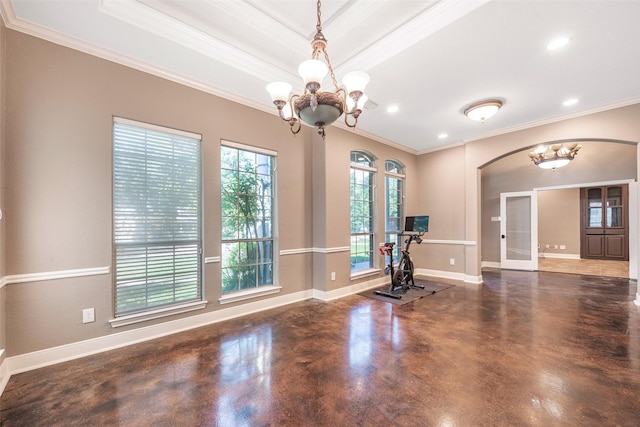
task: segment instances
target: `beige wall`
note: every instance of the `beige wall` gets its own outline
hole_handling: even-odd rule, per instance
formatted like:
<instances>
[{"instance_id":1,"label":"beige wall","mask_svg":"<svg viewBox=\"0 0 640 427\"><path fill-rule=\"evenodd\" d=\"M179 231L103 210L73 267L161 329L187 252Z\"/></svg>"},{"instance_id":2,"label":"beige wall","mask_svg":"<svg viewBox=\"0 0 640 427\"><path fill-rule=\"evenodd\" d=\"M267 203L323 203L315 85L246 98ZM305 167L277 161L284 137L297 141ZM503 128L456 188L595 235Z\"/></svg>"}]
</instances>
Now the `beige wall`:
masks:
<instances>
[{"instance_id":1,"label":"beige wall","mask_svg":"<svg viewBox=\"0 0 640 427\"><path fill-rule=\"evenodd\" d=\"M407 166L407 214L430 214L431 224L427 239L444 241L416 246L412 251L418 267L479 277L481 234L480 167L506 153L545 142L571 138L608 138L636 142L640 139L640 105L632 106L492 138L433 153L416 156L335 127L329 129L326 141L322 141L307 127L295 139L273 114L268 114L134 70L8 30L4 34L2 58L12 58L4 62L5 144L3 189L5 260L3 276L111 266L111 128L114 115L203 134L204 180L204 248L206 257L220 256L219 144L224 139L278 151L279 250L349 247L349 151L360 149L371 152L378 160L378 233L383 233L384 159L397 159ZM113 330L107 322L112 316L112 274L83 277L9 284L4 287L0 302L6 317L6 345L9 357L140 327L136 325ZM303 252L279 257L282 294L314 289L329 291L372 278L350 279L349 252ZM205 267L205 296L209 303L205 311L220 310L220 265L212 262ZM81 309L96 307L96 323L81 324ZM336 281L329 281L330 273L336 271ZM158 319L141 325L164 322Z\"/></svg>"},{"instance_id":2,"label":"beige wall","mask_svg":"<svg viewBox=\"0 0 640 427\"><path fill-rule=\"evenodd\" d=\"M558 254L558 256L580 256L580 188L569 188L556 190L541 191L537 192L538 202L538 240L541 254ZM565 245L565 249L560 249L561 245Z\"/></svg>"},{"instance_id":3,"label":"beige wall","mask_svg":"<svg viewBox=\"0 0 640 427\"><path fill-rule=\"evenodd\" d=\"M465 207L467 200L465 192L465 177L463 172L465 167L465 150L464 145L446 150L438 151L418 157L418 174L417 205L414 211L409 210L409 214L430 216L429 232L424 236L425 241L419 246L414 247L411 253L415 260L416 265L432 270L447 271L454 273L465 273L465 245L453 243L428 243L432 240L465 241ZM454 259L455 266L450 266L450 259Z\"/></svg>"},{"instance_id":4,"label":"beige wall","mask_svg":"<svg viewBox=\"0 0 640 427\"><path fill-rule=\"evenodd\" d=\"M636 153L637 148L635 144L630 144L607 142L581 141L582 147L574 161L566 167L553 171L543 170L534 166L528 156L529 149L514 153L483 167L481 172L482 236L482 260L489 262L500 262L500 223L491 221L491 217L500 216L500 192L529 191L535 188L545 188L563 186L579 186L584 184L628 179L634 180L637 174ZM543 228L539 231L539 244L568 244L565 242L549 241L543 233L548 220L552 220L554 213L550 213L544 208L545 192L538 192L543 206L538 205L539 223ZM556 249L550 252L570 254L579 254L579 217L577 214L571 223L573 228L578 227L572 245L578 244L577 249L561 251ZM579 213L579 206L571 208L573 212L577 208ZM564 211L560 215L566 217Z\"/></svg>"},{"instance_id":5,"label":"beige wall","mask_svg":"<svg viewBox=\"0 0 640 427\"><path fill-rule=\"evenodd\" d=\"M377 221L374 225L378 240L375 244L384 243L384 161L394 159L405 165L406 183L406 210L410 214L414 211L416 184L419 180L415 155L388 146L357 135L350 131L332 128L321 148L324 152L324 156L315 156L325 163L324 174L326 196L319 201L325 200L325 224L322 228L327 247L348 247L350 243L350 152L356 150L365 150L376 158L376 193ZM329 291L335 289L342 283L354 284L371 279L371 276L352 280L350 276L350 253L344 251L328 255L316 254L316 259L323 258L327 261L323 264L314 264L314 273L319 274L316 287L321 290L324 283ZM376 254L374 260L378 268L383 268L383 259ZM330 272L336 272L336 281L330 281Z\"/></svg>"},{"instance_id":6,"label":"beige wall","mask_svg":"<svg viewBox=\"0 0 640 427\"><path fill-rule=\"evenodd\" d=\"M383 161L392 157L407 165L409 207L416 178L415 155L366 139L350 131L331 127L324 142L307 126L295 138L275 116L91 56L9 30L6 34L7 73L6 148L6 272L7 276L112 266L111 141L112 115L199 133L203 135L204 257L220 256L220 205L219 146L222 139L278 151L279 251L300 249L300 253L279 256L280 296L312 289L333 290L373 277L351 281L349 251L322 253L322 249L349 247L349 151L360 148L371 152L379 159L378 190L379 215L383 213ZM115 329L107 323L112 317L112 274L9 284L2 290L6 293L7 353L13 356L203 313L184 314ZM220 310L220 263L205 264L205 297L209 302L204 312ZM81 324L81 309L95 306L96 323ZM329 281L330 273L336 272L336 281ZM320 248L320 252L309 253L308 248ZM376 227L383 232L382 217ZM243 305L238 301L223 308Z\"/></svg>"},{"instance_id":7,"label":"beige wall","mask_svg":"<svg viewBox=\"0 0 640 427\"><path fill-rule=\"evenodd\" d=\"M5 110L5 92L6 60L5 45L6 29L1 19L0 21L0 210L4 216L5 208L4 197L6 181L4 172L5 154L5 122L3 113ZM4 285L5 269L5 225L6 221L3 217L0 221L0 349L6 349L6 312L5 308L6 292ZM6 354L0 355L0 365L5 360Z\"/></svg>"},{"instance_id":8,"label":"beige wall","mask_svg":"<svg viewBox=\"0 0 640 427\"><path fill-rule=\"evenodd\" d=\"M609 140L626 141L637 145L640 140L640 103L628 106L575 118L467 143L465 147L467 160L465 174L467 178L465 185L468 198L466 220L468 240L478 241L479 246L469 247L467 254L470 261L467 270L467 275L475 275L480 273L480 253L479 248L483 246L478 226L481 216L481 204L478 196L480 181L478 169L506 154L534 147L539 144L557 141L576 140L582 141ZM597 161L594 168L585 172L585 178L577 182L594 181L590 177L591 173L597 173L601 169L617 168L617 162L605 166ZM636 170L635 179L639 172Z\"/></svg>"},{"instance_id":9,"label":"beige wall","mask_svg":"<svg viewBox=\"0 0 640 427\"><path fill-rule=\"evenodd\" d=\"M222 139L277 150L279 169L278 184L280 224L287 224L279 229L281 250L312 247L311 229L311 174L307 166L310 156L310 145L303 134L294 139L276 117L146 74L15 32L7 31L7 53L12 60L7 66L7 145L6 172L9 185L6 192L7 234L6 275L17 275L111 266L112 229L111 220L111 131L113 115L200 133L203 137L204 257L220 256L219 146ZM113 330L108 323L112 316L112 276L104 275L10 284L6 286L7 344L9 356L96 337L161 322L160 320ZM282 256L279 264L282 295L310 288L312 274L310 253ZM220 309L220 264L205 264L205 297L209 302L205 312ZM95 306L96 323L81 324L81 309Z\"/></svg>"}]
</instances>

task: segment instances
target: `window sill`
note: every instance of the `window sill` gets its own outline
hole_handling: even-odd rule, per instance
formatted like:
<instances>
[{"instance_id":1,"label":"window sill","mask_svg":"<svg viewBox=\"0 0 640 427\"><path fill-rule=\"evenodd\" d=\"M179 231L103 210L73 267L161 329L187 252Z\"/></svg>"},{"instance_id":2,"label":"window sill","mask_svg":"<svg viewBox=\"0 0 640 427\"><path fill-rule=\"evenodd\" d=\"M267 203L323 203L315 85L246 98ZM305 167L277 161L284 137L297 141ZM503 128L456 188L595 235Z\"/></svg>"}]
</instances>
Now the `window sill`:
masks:
<instances>
[{"instance_id":1,"label":"window sill","mask_svg":"<svg viewBox=\"0 0 640 427\"><path fill-rule=\"evenodd\" d=\"M186 304L159 309L151 311L124 316L119 317L109 320L109 322L113 328L115 328L146 321L178 314L197 310L205 308L208 301L204 300Z\"/></svg>"},{"instance_id":2,"label":"window sill","mask_svg":"<svg viewBox=\"0 0 640 427\"><path fill-rule=\"evenodd\" d=\"M280 292L282 288L281 286L269 285L271 286L262 286L257 288L235 292L222 296L219 300L220 304L226 304L249 299L263 296Z\"/></svg>"},{"instance_id":3,"label":"window sill","mask_svg":"<svg viewBox=\"0 0 640 427\"><path fill-rule=\"evenodd\" d=\"M366 269L368 270L364 270L356 272L351 274L350 278L351 280L355 280L364 277L375 275L381 272L381 269Z\"/></svg>"}]
</instances>

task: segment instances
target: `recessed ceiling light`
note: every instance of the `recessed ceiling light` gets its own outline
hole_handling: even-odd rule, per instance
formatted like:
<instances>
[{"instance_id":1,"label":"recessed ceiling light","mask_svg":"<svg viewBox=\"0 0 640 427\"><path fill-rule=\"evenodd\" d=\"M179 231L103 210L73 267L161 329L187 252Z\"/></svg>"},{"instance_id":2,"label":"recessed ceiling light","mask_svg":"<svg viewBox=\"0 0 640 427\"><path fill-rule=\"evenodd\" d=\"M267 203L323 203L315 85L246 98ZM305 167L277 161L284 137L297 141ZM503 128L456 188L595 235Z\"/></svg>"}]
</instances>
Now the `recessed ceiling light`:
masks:
<instances>
[{"instance_id":1,"label":"recessed ceiling light","mask_svg":"<svg viewBox=\"0 0 640 427\"><path fill-rule=\"evenodd\" d=\"M570 106L574 105L578 103L578 99L576 98L571 98L573 99L569 99L563 102L563 106Z\"/></svg>"},{"instance_id":2,"label":"recessed ceiling light","mask_svg":"<svg viewBox=\"0 0 640 427\"><path fill-rule=\"evenodd\" d=\"M399 109L400 108L396 105L392 105L387 108L387 112L392 113L396 113Z\"/></svg>"},{"instance_id":3,"label":"recessed ceiling light","mask_svg":"<svg viewBox=\"0 0 640 427\"><path fill-rule=\"evenodd\" d=\"M548 51L549 50L555 50L560 48L566 45L571 40L567 37L558 37L550 42L547 46Z\"/></svg>"},{"instance_id":4,"label":"recessed ceiling light","mask_svg":"<svg viewBox=\"0 0 640 427\"><path fill-rule=\"evenodd\" d=\"M440 139L444 139L448 137L448 134L446 133L442 133L438 135L439 140Z\"/></svg>"}]
</instances>

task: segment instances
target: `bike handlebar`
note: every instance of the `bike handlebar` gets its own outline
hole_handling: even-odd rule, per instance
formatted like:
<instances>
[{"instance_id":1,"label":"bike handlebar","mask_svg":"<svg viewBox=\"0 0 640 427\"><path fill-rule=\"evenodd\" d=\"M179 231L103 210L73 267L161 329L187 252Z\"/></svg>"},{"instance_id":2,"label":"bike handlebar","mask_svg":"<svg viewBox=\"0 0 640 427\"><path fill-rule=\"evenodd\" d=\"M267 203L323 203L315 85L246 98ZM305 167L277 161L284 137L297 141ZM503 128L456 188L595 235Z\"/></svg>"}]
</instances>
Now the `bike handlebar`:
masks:
<instances>
[{"instance_id":1,"label":"bike handlebar","mask_svg":"<svg viewBox=\"0 0 640 427\"><path fill-rule=\"evenodd\" d=\"M387 255L391 256L392 254L393 248L395 244L394 242L389 242L382 244L379 246L379 250L382 256L383 255Z\"/></svg>"},{"instance_id":2,"label":"bike handlebar","mask_svg":"<svg viewBox=\"0 0 640 427\"><path fill-rule=\"evenodd\" d=\"M410 241L414 241L418 244L422 243L422 239L421 237L424 233L425 232L421 232L419 233L401 233L398 235L403 236L408 236Z\"/></svg>"}]
</instances>

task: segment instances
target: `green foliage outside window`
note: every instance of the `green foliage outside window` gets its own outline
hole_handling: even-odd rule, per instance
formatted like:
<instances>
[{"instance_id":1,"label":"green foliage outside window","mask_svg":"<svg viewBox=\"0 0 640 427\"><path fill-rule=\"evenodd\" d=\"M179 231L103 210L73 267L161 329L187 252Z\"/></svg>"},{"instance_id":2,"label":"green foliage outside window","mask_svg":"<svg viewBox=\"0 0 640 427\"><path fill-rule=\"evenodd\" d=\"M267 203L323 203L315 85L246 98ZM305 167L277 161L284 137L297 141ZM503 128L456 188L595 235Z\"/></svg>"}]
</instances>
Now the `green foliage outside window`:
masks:
<instances>
[{"instance_id":1,"label":"green foliage outside window","mask_svg":"<svg viewBox=\"0 0 640 427\"><path fill-rule=\"evenodd\" d=\"M373 197L374 183L373 160L367 153L359 152L351 152L350 189L351 251L351 271L365 270L373 267L374 235L373 230L374 212Z\"/></svg>"},{"instance_id":2,"label":"green foliage outside window","mask_svg":"<svg viewBox=\"0 0 640 427\"><path fill-rule=\"evenodd\" d=\"M228 293L273 284L273 222L275 157L233 147L221 146L222 233L222 293Z\"/></svg>"},{"instance_id":3,"label":"green foliage outside window","mask_svg":"<svg viewBox=\"0 0 640 427\"><path fill-rule=\"evenodd\" d=\"M388 159L385 163L385 242L395 242L395 246L393 255L396 262L399 260L403 243L402 238L399 234L403 231L404 175L404 169L403 165L396 161ZM384 263L388 263L391 261L387 258Z\"/></svg>"}]
</instances>

